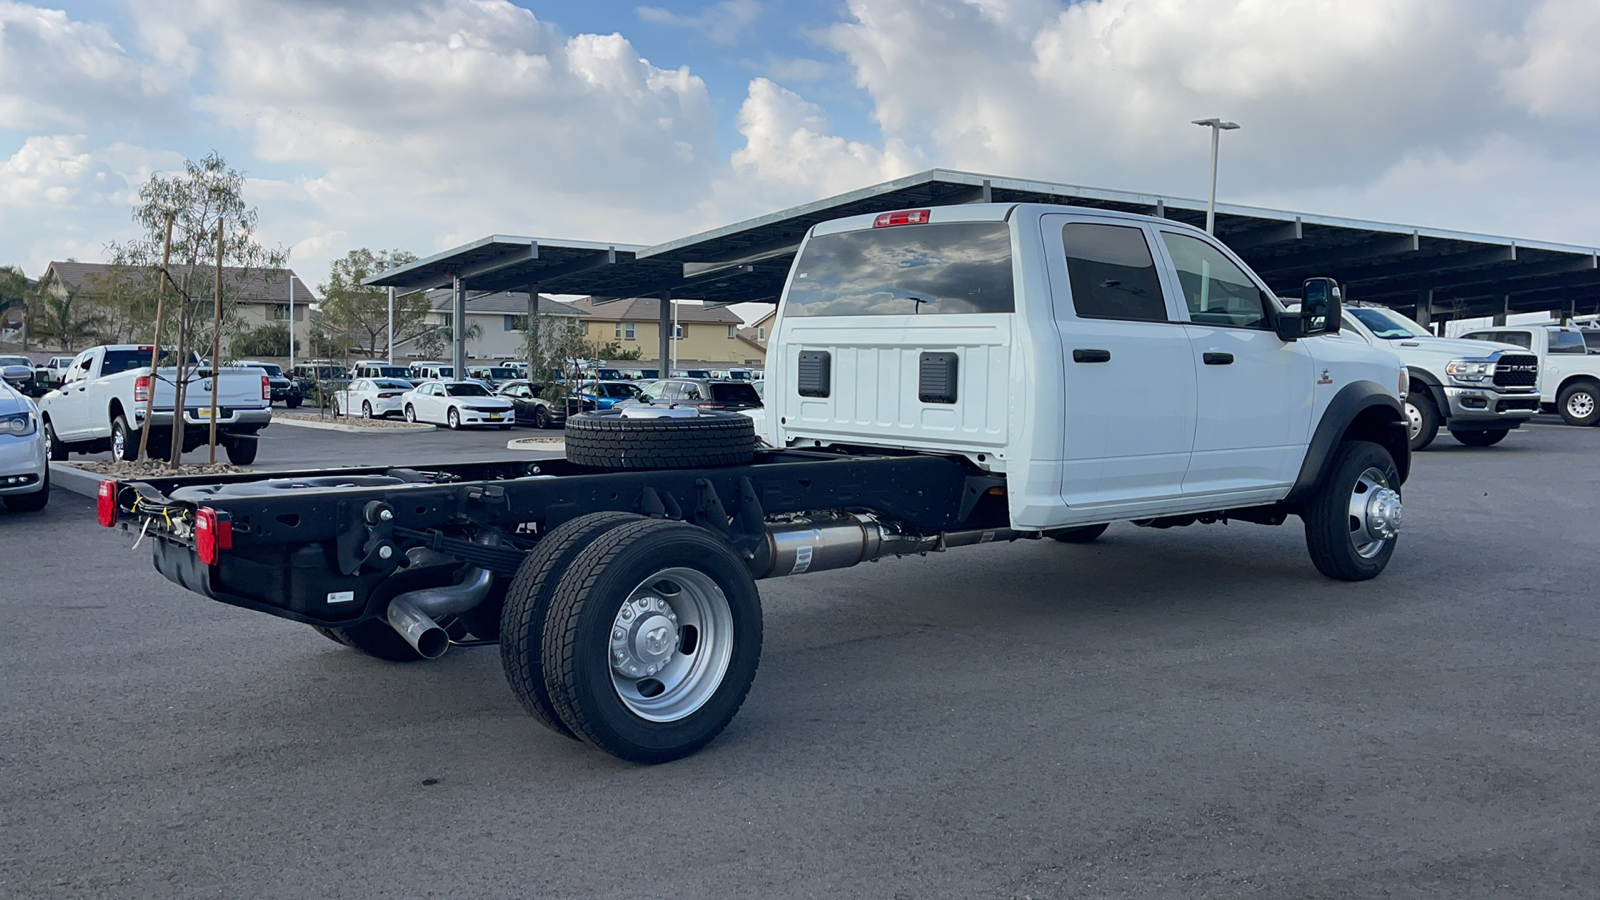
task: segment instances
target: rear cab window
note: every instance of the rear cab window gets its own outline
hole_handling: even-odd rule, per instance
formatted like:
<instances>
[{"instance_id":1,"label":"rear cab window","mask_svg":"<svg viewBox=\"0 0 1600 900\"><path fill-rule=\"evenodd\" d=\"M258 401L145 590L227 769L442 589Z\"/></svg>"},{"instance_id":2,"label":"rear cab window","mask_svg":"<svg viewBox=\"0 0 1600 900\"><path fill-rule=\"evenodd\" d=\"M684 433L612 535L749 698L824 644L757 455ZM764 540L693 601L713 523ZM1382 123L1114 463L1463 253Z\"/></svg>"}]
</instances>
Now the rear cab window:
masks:
<instances>
[{"instance_id":1,"label":"rear cab window","mask_svg":"<svg viewBox=\"0 0 1600 900\"><path fill-rule=\"evenodd\" d=\"M811 236L797 262L785 299L784 315L793 317L925 315L1012 313L1015 308L1010 227L1006 222L951 222L898 226Z\"/></svg>"},{"instance_id":2,"label":"rear cab window","mask_svg":"<svg viewBox=\"0 0 1600 900\"><path fill-rule=\"evenodd\" d=\"M1548 354L1587 354L1588 348L1582 335L1576 332L1556 330L1549 330Z\"/></svg>"}]
</instances>

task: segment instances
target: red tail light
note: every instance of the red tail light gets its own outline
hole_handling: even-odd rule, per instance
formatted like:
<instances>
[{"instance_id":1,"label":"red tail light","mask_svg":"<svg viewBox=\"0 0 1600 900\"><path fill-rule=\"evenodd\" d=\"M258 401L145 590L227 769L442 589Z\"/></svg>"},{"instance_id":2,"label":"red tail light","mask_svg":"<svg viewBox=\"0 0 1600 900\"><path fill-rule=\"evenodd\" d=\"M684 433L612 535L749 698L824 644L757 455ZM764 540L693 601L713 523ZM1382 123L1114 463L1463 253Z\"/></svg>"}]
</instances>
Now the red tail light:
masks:
<instances>
[{"instance_id":1,"label":"red tail light","mask_svg":"<svg viewBox=\"0 0 1600 900\"><path fill-rule=\"evenodd\" d=\"M227 513L202 507L196 510L194 531L196 544L196 550L201 562L207 565L218 565L221 551L232 549L232 539L231 516Z\"/></svg>"},{"instance_id":2,"label":"red tail light","mask_svg":"<svg viewBox=\"0 0 1600 900\"><path fill-rule=\"evenodd\" d=\"M150 398L150 394L152 379L150 375L143 375L137 377L134 384L134 400L137 402L148 402Z\"/></svg>"},{"instance_id":3,"label":"red tail light","mask_svg":"<svg viewBox=\"0 0 1600 900\"><path fill-rule=\"evenodd\" d=\"M924 209L890 212L881 214L875 219L874 227L884 227L913 224L924 224L929 222L931 215L931 210Z\"/></svg>"},{"instance_id":4,"label":"red tail light","mask_svg":"<svg viewBox=\"0 0 1600 900\"><path fill-rule=\"evenodd\" d=\"M262 399L270 401L271 399L271 390L270 381L267 376L262 376L261 381Z\"/></svg>"},{"instance_id":5,"label":"red tail light","mask_svg":"<svg viewBox=\"0 0 1600 900\"><path fill-rule=\"evenodd\" d=\"M116 525L118 512L116 502L118 490L118 482L111 480L104 480L99 483L97 491L97 519L99 524L104 527L112 527Z\"/></svg>"}]
</instances>

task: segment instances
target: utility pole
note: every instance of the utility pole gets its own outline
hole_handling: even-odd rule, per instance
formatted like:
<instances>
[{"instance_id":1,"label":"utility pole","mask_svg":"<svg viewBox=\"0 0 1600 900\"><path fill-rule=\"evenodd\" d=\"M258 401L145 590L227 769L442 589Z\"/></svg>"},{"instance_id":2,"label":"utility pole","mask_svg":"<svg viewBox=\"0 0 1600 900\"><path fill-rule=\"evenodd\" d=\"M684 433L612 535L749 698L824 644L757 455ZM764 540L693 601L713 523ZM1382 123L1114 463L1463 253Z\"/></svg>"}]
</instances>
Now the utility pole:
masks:
<instances>
[{"instance_id":1,"label":"utility pole","mask_svg":"<svg viewBox=\"0 0 1600 900\"><path fill-rule=\"evenodd\" d=\"M293 271L289 270L288 330L289 340L288 365L291 379L293 375L295 353L295 321L294 288L295 277Z\"/></svg>"},{"instance_id":2,"label":"utility pole","mask_svg":"<svg viewBox=\"0 0 1600 900\"><path fill-rule=\"evenodd\" d=\"M1212 128L1210 187L1206 221L1206 232L1214 235L1216 190L1218 165L1219 136L1221 130L1235 130L1239 128L1238 124L1214 118L1195 120L1191 123Z\"/></svg>"}]
</instances>

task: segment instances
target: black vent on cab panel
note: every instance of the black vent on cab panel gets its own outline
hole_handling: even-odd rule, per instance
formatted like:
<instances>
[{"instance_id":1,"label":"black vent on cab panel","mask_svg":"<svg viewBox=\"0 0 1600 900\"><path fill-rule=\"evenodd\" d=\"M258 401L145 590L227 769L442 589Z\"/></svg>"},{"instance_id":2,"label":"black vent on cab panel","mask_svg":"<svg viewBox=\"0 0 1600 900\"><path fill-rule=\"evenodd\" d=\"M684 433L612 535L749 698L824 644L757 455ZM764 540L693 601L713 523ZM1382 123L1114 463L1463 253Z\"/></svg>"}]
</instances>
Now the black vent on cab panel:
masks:
<instances>
[{"instance_id":1,"label":"black vent on cab panel","mask_svg":"<svg viewBox=\"0 0 1600 900\"><path fill-rule=\"evenodd\" d=\"M797 388L800 396L825 398L830 396L831 388L831 355L826 351L808 351L800 351L798 358L798 367Z\"/></svg>"},{"instance_id":2,"label":"black vent on cab panel","mask_svg":"<svg viewBox=\"0 0 1600 900\"><path fill-rule=\"evenodd\" d=\"M953 404L957 402L957 387L958 355L953 352L923 352L919 359L919 386L918 397L921 402L928 403Z\"/></svg>"}]
</instances>

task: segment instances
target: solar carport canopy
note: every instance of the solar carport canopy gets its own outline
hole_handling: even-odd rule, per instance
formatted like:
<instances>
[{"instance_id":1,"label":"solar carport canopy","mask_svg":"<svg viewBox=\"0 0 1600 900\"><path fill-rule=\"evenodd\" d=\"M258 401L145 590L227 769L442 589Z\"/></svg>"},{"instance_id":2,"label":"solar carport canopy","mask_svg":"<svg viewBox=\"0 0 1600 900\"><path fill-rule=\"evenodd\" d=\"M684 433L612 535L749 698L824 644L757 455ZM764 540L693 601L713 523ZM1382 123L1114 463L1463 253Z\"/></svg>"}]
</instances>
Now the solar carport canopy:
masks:
<instances>
[{"instance_id":1,"label":"solar carport canopy","mask_svg":"<svg viewBox=\"0 0 1600 900\"><path fill-rule=\"evenodd\" d=\"M493 236L376 276L367 283L411 290L445 286L459 276L466 291L538 290L606 299L664 294L719 304L777 300L801 239L813 224L850 215L975 202L1035 202L1142 213L1204 227L1204 201L935 169L650 247L630 245ZM1344 284L1349 299L1376 302L1407 311L1422 321L1533 311L1590 312L1600 310L1600 253L1594 248L1223 204L1217 206L1216 233L1280 294L1297 295L1305 278L1329 275Z\"/></svg>"}]
</instances>

